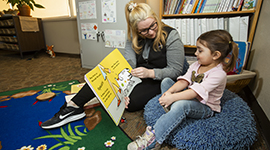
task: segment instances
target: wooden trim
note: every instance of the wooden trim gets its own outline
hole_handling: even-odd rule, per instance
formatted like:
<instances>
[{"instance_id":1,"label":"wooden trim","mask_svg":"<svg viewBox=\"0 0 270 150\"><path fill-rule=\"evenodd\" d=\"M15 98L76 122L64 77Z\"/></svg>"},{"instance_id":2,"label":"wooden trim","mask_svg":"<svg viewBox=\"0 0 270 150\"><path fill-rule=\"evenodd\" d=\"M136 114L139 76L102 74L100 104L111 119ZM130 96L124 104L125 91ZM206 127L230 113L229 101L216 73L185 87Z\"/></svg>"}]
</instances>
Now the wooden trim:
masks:
<instances>
[{"instance_id":1,"label":"wooden trim","mask_svg":"<svg viewBox=\"0 0 270 150\"><path fill-rule=\"evenodd\" d=\"M256 28L258 21L259 16L262 4L262 0L258 0L257 4L256 9L252 23L252 25L250 31L248 40L251 44L250 48L251 46L252 48L252 45L253 41Z\"/></svg>"},{"instance_id":2,"label":"wooden trim","mask_svg":"<svg viewBox=\"0 0 270 150\"><path fill-rule=\"evenodd\" d=\"M159 17L161 20L163 15L164 11L163 13L164 9L163 11L164 7L163 0L160 0L160 4L159 8L160 6L159 11Z\"/></svg>"}]
</instances>

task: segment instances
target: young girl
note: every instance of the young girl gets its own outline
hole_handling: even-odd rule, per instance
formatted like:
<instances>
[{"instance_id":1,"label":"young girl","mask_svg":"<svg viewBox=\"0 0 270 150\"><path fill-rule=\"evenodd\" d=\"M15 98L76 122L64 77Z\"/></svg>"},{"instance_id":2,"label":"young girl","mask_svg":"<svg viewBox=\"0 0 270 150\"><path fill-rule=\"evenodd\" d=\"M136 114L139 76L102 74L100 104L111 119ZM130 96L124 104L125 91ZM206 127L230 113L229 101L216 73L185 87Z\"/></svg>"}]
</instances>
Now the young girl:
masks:
<instances>
[{"instance_id":1,"label":"young girl","mask_svg":"<svg viewBox=\"0 0 270 150\"><path fill-rule=\"evenodd\" d=\"M217 113L221 111L220 100L226 85L226 73L234 68L238 54L238 48L237 44L233 42L231 35L226 30L213 30L203 34L198 38L196 43L197 49L195 53L197 61L192 64L185 75L178 77L175 84L173 80L166 78L162 81L161 86L162 95L159 99L159 103L166 108L170 107L169 111L161 116L157 121L153 127L153 131L149 125L146 129L146 131L143 136L132 142L128 146L128 150L139 149L149 149L153 148L158 149L174 128L178 126L187 117L198 119L211 117L216 111ZM228 63L224 62L226 57L232 50L232 57Z\"/></svg>"}]
</instances>

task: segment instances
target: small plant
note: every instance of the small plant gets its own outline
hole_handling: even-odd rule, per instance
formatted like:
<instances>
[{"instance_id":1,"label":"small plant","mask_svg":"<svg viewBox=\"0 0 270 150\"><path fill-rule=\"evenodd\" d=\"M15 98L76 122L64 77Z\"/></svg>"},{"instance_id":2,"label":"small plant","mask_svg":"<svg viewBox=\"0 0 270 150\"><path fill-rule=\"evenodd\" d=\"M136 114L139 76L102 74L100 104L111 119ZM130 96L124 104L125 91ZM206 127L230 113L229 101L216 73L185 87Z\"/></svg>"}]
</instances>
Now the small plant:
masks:
<instances>
[{"instance_id":1,"label":"small plant","mask_svg":"<svg viewBox=\"0 0 270 150\"><path fill-rule=\"evenodd\" d=\"M7 3L10 3L12 6L13 8L17 3L17 6L22 7L24 5L28 5L33 11L34 9L34 7L39 8L46 8L40 4L35 3L35 1L33 0L7 0Z\"/></svg>"}]
</instances>

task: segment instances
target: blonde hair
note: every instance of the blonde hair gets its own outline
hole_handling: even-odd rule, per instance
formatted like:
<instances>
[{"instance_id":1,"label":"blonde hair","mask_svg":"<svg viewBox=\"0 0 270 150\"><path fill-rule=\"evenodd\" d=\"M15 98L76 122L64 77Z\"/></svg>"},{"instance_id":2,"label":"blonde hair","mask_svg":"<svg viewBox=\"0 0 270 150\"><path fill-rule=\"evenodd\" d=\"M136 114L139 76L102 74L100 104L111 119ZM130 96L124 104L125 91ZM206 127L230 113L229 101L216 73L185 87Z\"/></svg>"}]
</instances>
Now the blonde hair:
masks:
<instances>
[{"instance_id":1,"label":"blonde hair","mask_svg":"<svg viewBox=\"0 0 270 150\"><path fill-rule=\"evenodd\" d=\"M237 44L233 41L232 37L229 32L228 32L224 30L213 30L204 33L198 37L197 41L211 50L211 53L215 53L213 52L218 51L221 53L220 59L219 57L218 61L223 62L224 66L224 70L227 72L233 70L236 64L236 61L238 57L238 48ZM232 52L229 62L225 62L225 58L229 55L230 52Z\"/></svg>"},{"instance_id":2,"label":"blonde hair","mask_svg":"<svg viewBox=\"0 0 270 150\"><path fill-rule=\"evenodd\" d=\"M165 27L166 25L162 23L155 13L153 11L150 6L144 3L138 3L138 4L132 1L130 1L130 2L126 4L125 10L126 20L127 22L128 38L132 43L132 47L137 54L140 54L142 51L143 46L141 45L139 45L139 38L145 38L145 37L139 34L137 25L138 25L139 22L142 21L146 20L147 18L151 18L155 19L157 23L158 29L157 28L156 38L154 39L153 48L156 51L158 51L160 46L165 46L165 40L167 36L167 34L163 29L164 25ZM132 39L131 37L132 34Z\"/></svg>"}]
</instances>

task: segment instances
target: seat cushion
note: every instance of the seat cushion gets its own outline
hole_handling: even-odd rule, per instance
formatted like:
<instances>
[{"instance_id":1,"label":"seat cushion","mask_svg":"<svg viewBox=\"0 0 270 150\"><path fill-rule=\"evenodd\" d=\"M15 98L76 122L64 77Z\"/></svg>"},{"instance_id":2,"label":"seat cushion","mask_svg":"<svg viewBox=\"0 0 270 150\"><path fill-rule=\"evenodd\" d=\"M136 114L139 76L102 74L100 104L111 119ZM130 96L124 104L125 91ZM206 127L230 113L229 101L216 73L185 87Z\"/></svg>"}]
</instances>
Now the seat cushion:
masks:
<instances>
[{"instance_id":1,"label":"seat cushion","mask_svg":"<svg viewBox=\"0 0 270 150\"><path fill-rule=\"evenodd\" d=\"M221 105L222 109L220 113L215 113L214 116L206 119L194 119L188 118L183 121L179 126L175 128L165 142L179 149L247 149L255 142L257 134L256 123L254 119L254 115L249 107L245 101L237 95L226 89L225 90L223 96L221 99ZM159 103L158 98L162 95L158 95L149 101L145 107L144 116L147 125L152 127L160 116L165 113L165 112Z\"/></svg>"}]
</instances>

